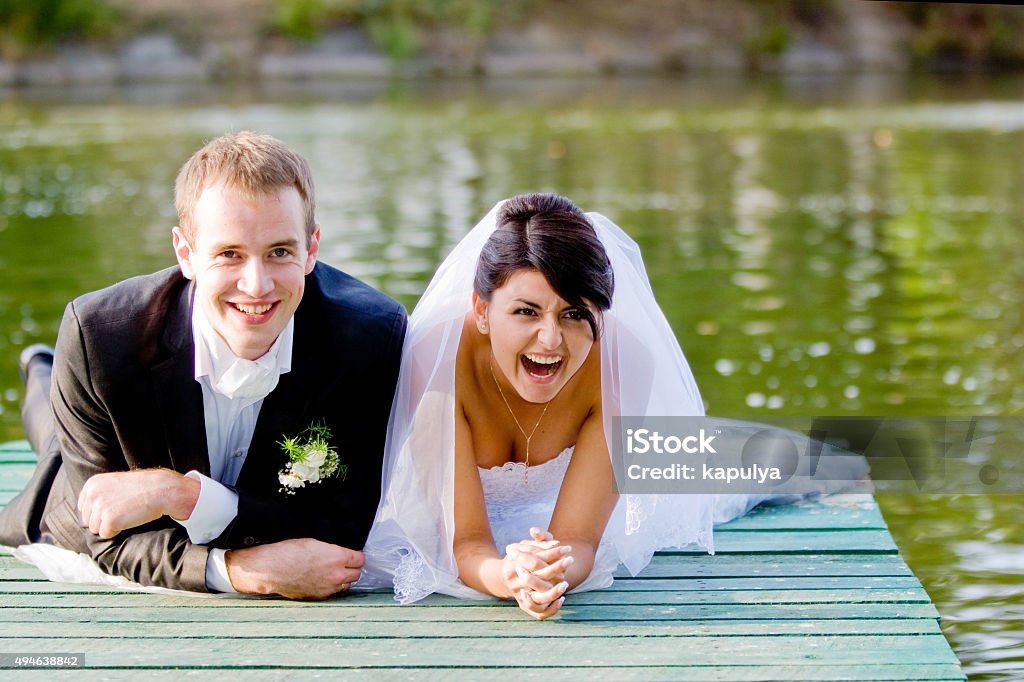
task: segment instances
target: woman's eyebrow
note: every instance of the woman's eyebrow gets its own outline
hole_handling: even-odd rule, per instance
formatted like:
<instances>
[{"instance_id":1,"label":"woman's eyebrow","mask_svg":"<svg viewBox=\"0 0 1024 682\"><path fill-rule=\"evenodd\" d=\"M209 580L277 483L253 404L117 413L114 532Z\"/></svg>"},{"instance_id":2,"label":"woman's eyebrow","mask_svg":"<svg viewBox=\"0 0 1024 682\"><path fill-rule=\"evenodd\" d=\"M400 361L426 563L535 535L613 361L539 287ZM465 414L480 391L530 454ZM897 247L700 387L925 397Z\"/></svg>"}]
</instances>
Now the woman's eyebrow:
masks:
<instances>
[{"instance_id":1,"label":"woman's eyebrow","mask_svg":"<svg viewBox=\"0 0 1024 682\"><path fill-rule=\"evenodd\" d=\"M518 298L513 300L513 304L520 304L540 310L544 308L538 304L524 299ZM584 306L568 304L559 311L564 312L571 310L583 309Z\"/></svg>"}]
</instances>

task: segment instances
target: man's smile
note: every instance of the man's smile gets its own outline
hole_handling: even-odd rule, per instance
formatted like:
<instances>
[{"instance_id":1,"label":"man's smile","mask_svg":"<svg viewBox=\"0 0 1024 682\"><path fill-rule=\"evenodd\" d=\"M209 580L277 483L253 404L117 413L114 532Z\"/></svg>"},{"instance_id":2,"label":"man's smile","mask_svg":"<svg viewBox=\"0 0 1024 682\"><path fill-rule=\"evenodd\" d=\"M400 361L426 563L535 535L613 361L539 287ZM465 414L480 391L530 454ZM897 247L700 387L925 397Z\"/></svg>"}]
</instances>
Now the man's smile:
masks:
<instances>
[{"instance_id":1,"label":"man's smile","mask_svg":"<svg viewBox=\"0 0 1024 682\"><path fill-rule=\"evenodd\" d=\"M275 303L261 304L252 304L230 303L231 307L232 306L241 312L250 315L262 315L270 310L274 307Z\"/></svg>"}]
</instances>

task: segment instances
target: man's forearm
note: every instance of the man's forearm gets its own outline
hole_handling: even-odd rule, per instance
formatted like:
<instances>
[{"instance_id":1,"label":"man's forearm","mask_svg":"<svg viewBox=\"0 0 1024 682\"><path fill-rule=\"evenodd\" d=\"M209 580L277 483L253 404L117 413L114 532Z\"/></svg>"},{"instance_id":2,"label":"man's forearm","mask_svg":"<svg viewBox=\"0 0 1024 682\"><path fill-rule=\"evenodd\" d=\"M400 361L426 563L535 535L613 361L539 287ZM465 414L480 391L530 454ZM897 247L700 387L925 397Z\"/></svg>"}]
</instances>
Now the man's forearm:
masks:
<instances>
[{"instance_id":1,"label":"man's forearm","mask_svg":"<svg viewBox=\"0 0 1024 682\"><path fill-rule=\"evenodd\" d=\"M113 575L118 575L142 584L196 592L207 592L206 571L208 560L208 546L192 544L183 529L175 525L143 532L129 531L107 541L92 534L87 534L87 550L104 572Z\"/></svg>"}]
</instances>

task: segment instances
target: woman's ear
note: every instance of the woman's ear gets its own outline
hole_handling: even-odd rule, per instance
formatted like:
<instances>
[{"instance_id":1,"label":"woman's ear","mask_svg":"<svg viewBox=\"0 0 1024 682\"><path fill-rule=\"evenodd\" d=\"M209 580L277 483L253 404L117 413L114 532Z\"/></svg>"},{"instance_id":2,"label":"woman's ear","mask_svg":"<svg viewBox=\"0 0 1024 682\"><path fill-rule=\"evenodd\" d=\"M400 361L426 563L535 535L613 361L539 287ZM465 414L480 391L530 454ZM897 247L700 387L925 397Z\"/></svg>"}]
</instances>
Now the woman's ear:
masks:
<instances>
[{"instance_id":1,"label":"woman's ear","mask_svg":"<svg viewBox=\"0 0 1024 682\"><path fill-rule=\"evenodd\" d=\"M473 311L478 331L482 334L487 335L489 330L488 321L488 302L480 297L475 290L472 294L472 301Z\"/></svg>"}]
</instances>

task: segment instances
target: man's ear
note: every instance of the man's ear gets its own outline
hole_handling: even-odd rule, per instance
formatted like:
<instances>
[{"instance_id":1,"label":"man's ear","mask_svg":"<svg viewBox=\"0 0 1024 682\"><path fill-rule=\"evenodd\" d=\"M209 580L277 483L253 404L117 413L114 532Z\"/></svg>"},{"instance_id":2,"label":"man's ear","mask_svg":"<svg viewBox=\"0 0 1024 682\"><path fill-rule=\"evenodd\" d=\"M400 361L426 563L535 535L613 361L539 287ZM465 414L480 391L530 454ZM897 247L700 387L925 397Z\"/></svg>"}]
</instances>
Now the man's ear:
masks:
<instances>
[{"instance_id":1,"label":"man's ear","mask_svg":"<svg viewBox=\"0 0 1024 682\"><path fill-rule=\"evenodd\" d=\"M472 294L472 306L477 328L482 334L486 335L489 331L488 322L488 313L489 305L487 301L478 295L475 289Z\"/></svg>"},{"instance_id":2,"label":"man's ear","mask_svg":"<svg viewBox=\"0 0 1024 682\"><path fill-rule=\"evenodd\" d=\"M179 225L172 228L172 245L182 273L188 279L195 280L195 272L190 261L190 256L193 250Z\"/></svg>"},{"instance_id":3,"label":"man's ear","mask_svg":"<svg viewBox=\"0 0 1024 682\"><path fill-rule=\"evenodd\" d=\"M316 224L313 232L310 236L307 251L307 258L305 268L305 274L309 275L312 271L317 261L318 256L319 244L321 234L320 225Z\"/></svg>"}]
</instances>

